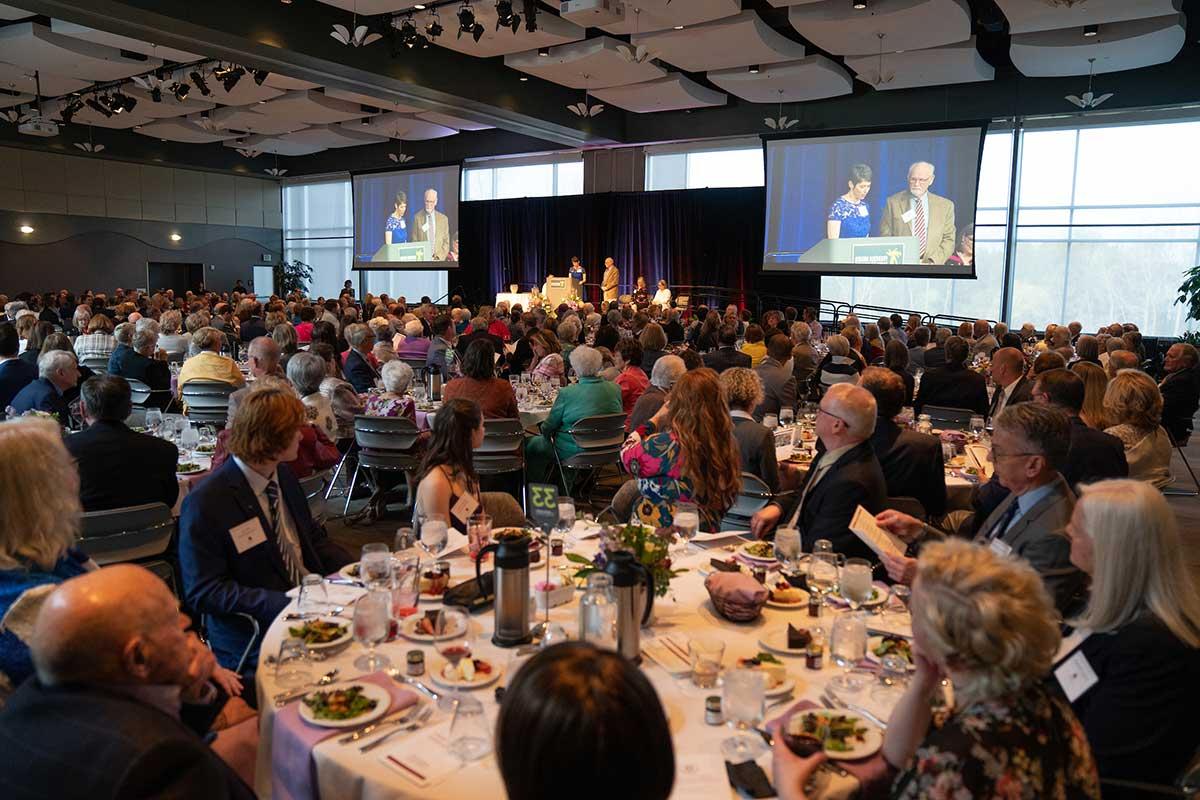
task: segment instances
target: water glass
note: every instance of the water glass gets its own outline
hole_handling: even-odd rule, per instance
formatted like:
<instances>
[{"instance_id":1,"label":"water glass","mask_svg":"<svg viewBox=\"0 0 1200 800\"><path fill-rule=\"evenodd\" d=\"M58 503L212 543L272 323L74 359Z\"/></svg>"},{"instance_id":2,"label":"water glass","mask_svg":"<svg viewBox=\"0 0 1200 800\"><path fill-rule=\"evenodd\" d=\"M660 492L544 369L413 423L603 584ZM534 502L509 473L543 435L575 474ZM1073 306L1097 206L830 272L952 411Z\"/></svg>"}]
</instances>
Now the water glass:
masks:
<instances>
[{"instance_id":1,"label":"water glass","mask_svg":"<svg viewBox=\"0 0 1200 800\"><path fill-rule=\"evenodd\" d=\"M575 504L573 498L564 495L558 497L558 521L556 529L565 534L571 531L575 525L576 511Z\"/></svg>"},{"instance_id":2,"label":"water glass","mask_svg":"<svg viewBox=\"0 0 1200 800\"><path fill-rule=\"evenodd\" d=\"M420 559L416 553L408 553L391 557L391 608L392 618L398 620L416 614L420 591Z\"/></svg>"},{"instance_id":3,"label":"water glass","mask_svg":"<svg viewBox=\"0 0 1200 800\"><path fill-rule=\"evenodd\" d=\"M448 523L445 517L439 514L428 514L419 519L419 528L420 542L423 548L431 554L440 553L446 546L448 539Z\"/></svg>"},{"instance_id":4,"label":"water glass","mask_svg":"<svg viewBox=\"0 0 1200 800\"><path fill-rule=\"evenodd\" d=\"M779 528L776 532L774 543L775 558L780 562L783 573L794 574L797 568L797 563L801 553L801 536L798 530L790 528Z\"/></svg>"},{"instance_id":5,"label":"water glass","mask_svg":"<svg viewBox=\"0 0 1200 800\"><path fill-rule=\"evenodd\" d=\"M172 425L175 441L182 443L182 437L183 431L187 428L188 424L186 419L183 415L178 415L173 418Z\"/></svg>"},{"instance_id":6,"label":"water glass","mask_svg":"<svg viewBox=\"0 0 1200 800\"><path fill-rule=\"evenodd\" d=\"M764 414L762 425L769 430L773 430L779 426L779 417L775 414Z\"/></svg>"},{"instance_id":7,"label":"water glass","mask_svg":"<svg viewBox=\"0 0 1200 800\"><path fill-rule=\"evenodd\" d=\"M480 512L471 516L468 522L468 541L469 555L472 561L478 560L480 551L489 544L492 530L492 518L486 513Z\"/></svg>"},{"instance_id":8,"label":"water glass","mask_svg":"<svg viewBox=\"0 0 1200 800\"><path fill-rule=\"evenodd\" d=\"M179 436L179 443L181 448L186 451L190 452L195 450L200 441L199 434L194 425L187 421L181 419L183 426Z\"/></svg>"},{"instance_id":9,"label":"water glass","mask_svg":"<svg viewBox=\"0 0 1200 800\"><path fill-rule=\"evenodd\" d=\"M677 534L682 541L685 552L688 544L699 532L700 519L698 507L694 503L680 502L675 505L673 520L673 525Z\"/></svg>"},{"instance_id":10,"label":"water glass","mask_svg":"<svg viewBox=\"0 0 1200 800\"><path fill-rule=\"evenodd\" d=\"M491 750L491 727L484 711L483 704L477 699L462 695L455 704L448 734L448 750L465 764L479 759L487 755Z\"/></svg>"},{"instance_id":11,"label":"water glass","mask_svg":"<svg viewBox=\"0 0 1200 800\"><path fill-rule=\"evenodd\" d=\"M972 435L977 440L981 437L985 429L985 420L983 416L975 415L970 417L969 427Z\"/></svg>"},{"instance_id":12,"label":"water glass","mask_svg":"<svg viewBox=\"0 0 1200 800\"><path fill-rule=\"evenodd\" d=\"M711 688L716 686L721 669L725 647L725 643L720 639L713 637L698 637L689 640L688 645L692 683L699 688Z\"/></svg>"},{"instance_id":13,"label":"water glass","mask_svg":"<svg viewBox=\"0 0 1200 800\"><path fill-rule=\"evenodd\" d=\"M794 422L794 410L790 407L785 407L780 410L779 420L782 426L791 426Z\"/></svg>"},{"instance_id":14,"label":"water glass","mask_svg":"<svg viewBox=\"0 0 1200 800\"><path fill-rule=\"evenodd\" d=\"M764 717L765 673L750 669L735 669L726 673L724 680L722 702L723 715L728 725L738 731L738 735L722 741L722 752L726 759L735 764L755 759L766 750L766 745L761 737L751 731Z\"/></svg>"},{"instance_id":15,"label":"water glass","mask_svg":"<svg viewBox=\"0 0 1200 800\"><path fill-rule=\"evenodd\" d=\"M873 588L872 583L872 568L870 563L864 559L858 558L849 558L840 570L840 592L843 598L849 602L852 611L857 611L871 596Z\"/></svg>"},{"instance_id":16,"label":"water glass","mask_svg":"<svg viewBox=\"0 0 1200 800\"><path fill-rule=\"evenodd\" d=\"M393 551L399 553L413 548L417 542L413 527L399 527L396 531L393 548Z\"/></svg>"},{"instance_id":17,"label":"water glass","mask_svg":"<svg viewBox=\"0 0 1200 800\"><path fill-rule=\"evenodd\" d=\"M312 678L310 657L306 642L301 638L284 638L280 645L275 667L275 681L282 689L294 688L306 685L311 682Z\"/></svg>"},{"instance_id":18,"label":"water glass","mask_svg":"<svg viewBox=\"0 0 1200 800\"><path fill-rule=\"evenodd\" d=\"M366 673L374 672L390 664L390 660L385 656L376 653L375 648L387 638L389 632L391 619L391 595L390 591L370 590L355 605L353 620L353 633L355 641L367 648L368 652L355 660L354 666Z\"/></svg>"},{"instance_id":19,"label":"water glass","mask_svg":"<svg viewBox=\"0 0 1200 800\"><path fill-rule=\"evenodd\" d=\"M372 542L362 546L361 552L360 575L361 579L368 588L380 584L385 584L390 578L391 567L390 562L391 553L387 544L380 542Z\"/></svg>"},{"instance_id":20,"label":"water glass","mask_svg":"<svg viewBox=\"0 0 1200 800\"><path fill-rule=\"evenodd\" d=\"M943 442L941 445L944 464L950 464L957 455L955 445L950 442Z\"/></svg>"},{"instance_id":21,"label":"water glass","mask_svg":"<svg viewBox=\"0 0 1200 800\"><path fill-rule=\"evenodd\" d=\"M851 670L864 658L866 653L867 633L865 625L857 614L847 614L834 621L830 638L830 653L832 661L845 671L830 682L838 688L852 692L862 690L863 684L861 679L851 674Z\"/></svg>"},{"instance_id":22,"label":"water glass","mask_svg":"<svg viewBox=\"0 0 1200 800\"><path fill-rule=\"evenodd\" d=\"M909 611L911 599L911 587L900 584L895 584L890 587L890 592L889 605L893 604L897 599L903 607L903 612L897 613L905 613Z\"/></svg>"},{"instance_id":23,"label":"water glass","mask_svg":"<svg viewBox=\"0 0 1200 800\"><path fill-rule=\"evenodd\" d=\"M329 603L323 577L318 574L308 574L302 577L297 606L297 612L303 615L315 615L320 613L321 609Z\"/></svg>"},{"instance_id":24,"label":"water glass","mask_svg":"<svg viewBox=\"0 0 1200 800\"><path fill-rule=\"evenodd\" d=\"M826 596L832 592L838 581L838 555L828 552L819 552L815 550L810 556L807 578L807 584L810 590L822 596Z\"/></svg>"},{"instance_id":25,"label":"water glass","mask_svg":"<svg viewBox=\"0 0 1200 800\"><path fill-rule=\"evenodd\" d=\"M145 420L147 429L150 434L156 436L160 434L163 424L163 414L161 410L157 408L152 408L147 410Z\"/></svg>"}]
</instances>

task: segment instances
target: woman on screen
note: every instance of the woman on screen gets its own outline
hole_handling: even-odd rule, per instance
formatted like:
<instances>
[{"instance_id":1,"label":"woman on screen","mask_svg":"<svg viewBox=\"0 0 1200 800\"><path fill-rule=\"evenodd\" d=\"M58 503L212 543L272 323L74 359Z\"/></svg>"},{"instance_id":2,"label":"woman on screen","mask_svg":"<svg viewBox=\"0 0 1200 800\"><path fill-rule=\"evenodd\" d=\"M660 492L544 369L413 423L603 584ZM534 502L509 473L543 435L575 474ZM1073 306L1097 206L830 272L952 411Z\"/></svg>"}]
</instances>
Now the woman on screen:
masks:
<instances>
[{"instance_id":1,"label":"woman on screen","mask_svg":"<svg viewBox=\"0 0 1200 800\"><path fill-rule=\"evenodd\" d=\"M947 259L946 265L973 266L974 225L971 224L964 227L960 235L958 246L955 253Z\"/></svg>"},{"instance_id":2,"label":"woman on screen","mask_svg":"<svg viewBox=\"0 0 1200 800\"><path fill-rule=\"evenodd\" d=\"M402 191L397 193L393 212L388 216L385 231L385 244L393 244L404 243L408 241L408 231L405 216L407 209L407 202L406 193Z\"/></svg>"},{"instance_id":3,"label":"woman on screen","mask_svg":"<svg viewBox=\"0 0 1200 800\"><path fill-rule=\"evenodd\" d=\"M833 202L827 220L827 239L850 238L864 238L869 236L871 230L870 211L865 199L870 190L873 174L871 168L864 164L857 164L850 168L848 179L848 191Z\"/></svg>"}]
</instances>

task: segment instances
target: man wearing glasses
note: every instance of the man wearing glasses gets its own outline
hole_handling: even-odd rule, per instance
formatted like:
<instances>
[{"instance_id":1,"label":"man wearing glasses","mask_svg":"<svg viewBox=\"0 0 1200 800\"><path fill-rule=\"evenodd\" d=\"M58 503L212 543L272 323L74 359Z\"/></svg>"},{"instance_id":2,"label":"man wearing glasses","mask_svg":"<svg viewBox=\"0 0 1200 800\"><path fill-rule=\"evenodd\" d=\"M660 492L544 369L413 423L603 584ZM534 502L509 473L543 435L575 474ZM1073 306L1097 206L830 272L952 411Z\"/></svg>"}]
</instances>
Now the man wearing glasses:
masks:
<instances>
[{"instance_id":1,"label":"man wearing glasses","mask_svg":"<svg viewBox=\"0 0 1200 800\"><path fill-rule=\"evenodd\" d=\"M914 237L919 241L921 253L920 263L943 265L955 252L955 210L953 201L929 191L935 180L934 166L927 162L916 162L910 166L908 173L908 188L887 198L879 235L886 237Z\"/></svg>"}]
</instances>

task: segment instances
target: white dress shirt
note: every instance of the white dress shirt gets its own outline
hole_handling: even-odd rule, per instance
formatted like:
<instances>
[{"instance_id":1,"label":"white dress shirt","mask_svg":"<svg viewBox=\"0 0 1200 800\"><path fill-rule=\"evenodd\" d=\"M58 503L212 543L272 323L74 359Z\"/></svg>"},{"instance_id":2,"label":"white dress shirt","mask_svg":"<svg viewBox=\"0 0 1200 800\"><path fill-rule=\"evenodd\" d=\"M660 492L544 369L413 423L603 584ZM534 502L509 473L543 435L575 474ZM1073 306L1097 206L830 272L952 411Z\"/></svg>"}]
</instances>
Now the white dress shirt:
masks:
<instances>
[{"instance_id":1,"label":"white dress shirt","mask_svg":"<svg viewBox=\"0 0 1200 800\"><path fill-rule=\"evenodd\" d=\"M929 212L928 191L919 198L915 196L911 196L910 209L914 212L910 224L910 229L913 236L917 236L916 225L916 207L918 203L921 205L921 211L925 221L927 234L929 229Z\"/></svg>"},{"instance_id":2,"label":"white dress shirt","mask_svg":"<svg viewBox=\"0 0 1200 800\"><path fill-rule=\"evenodd\" d=\"M669 307L671 302L671 291L668 289L662 289L655 292L652 303L664 307Z\"/></svg>"},{"instance_id":3,"label":"white dress shirt","mask_svg":"<svg viewBox=\"0 0 1200 800\"><path fill-rule=\"evenodd\" d=\"M302 550L295 525L288 510L279 481L277 469L269 478L263 476L237 457L233 456L234 461L244 475L262 510L265 517L269 522L272 516L266 490L268 483L273 479L276 483L279 494L278 535L280 539L291 552L296 564L300 565L302 573L306 572Z\"/></svg>"}]
</instances>

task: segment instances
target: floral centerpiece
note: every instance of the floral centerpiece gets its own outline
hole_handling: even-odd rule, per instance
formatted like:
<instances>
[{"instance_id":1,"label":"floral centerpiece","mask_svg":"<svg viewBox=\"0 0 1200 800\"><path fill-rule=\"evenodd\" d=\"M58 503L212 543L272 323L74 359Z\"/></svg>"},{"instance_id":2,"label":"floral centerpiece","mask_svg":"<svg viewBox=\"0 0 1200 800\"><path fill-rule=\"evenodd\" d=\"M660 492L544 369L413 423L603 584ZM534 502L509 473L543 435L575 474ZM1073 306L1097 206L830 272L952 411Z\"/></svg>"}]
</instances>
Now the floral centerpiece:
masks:
<instances>
[{"instance_id":1,"label":"floral centerpiece","mask_svg":"<svg viewBox=\"0 0 1200 800\"><path fill-rule=\"evenodd\" d=\"M654 529L648 526L632 524L605 526L600 532L600 548L592 560L573 552L567 555L568 560L581 566L574 574L574 579L581 579L594 572L603 571L607 563L609 553L622 550L631 552L641 564L649 569L653 577L656 596L665 596L668 592L671 579L687 570L672 569L669 548L674 540L674 535L669 528Z\"/></svg>"}]
</instances>

